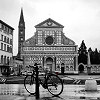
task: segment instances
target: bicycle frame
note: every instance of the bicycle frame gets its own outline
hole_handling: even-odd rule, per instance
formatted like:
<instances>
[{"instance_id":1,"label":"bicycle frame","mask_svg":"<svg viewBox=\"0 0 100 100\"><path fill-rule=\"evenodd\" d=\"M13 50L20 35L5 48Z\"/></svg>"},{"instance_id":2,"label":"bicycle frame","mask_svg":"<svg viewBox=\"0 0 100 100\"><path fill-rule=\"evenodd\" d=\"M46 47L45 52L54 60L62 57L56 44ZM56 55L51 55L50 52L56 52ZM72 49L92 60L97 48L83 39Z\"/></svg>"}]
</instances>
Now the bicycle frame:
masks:
<instances>
[{"instance_id":1,"label":"bicycle frame","mask_svg":"<svg viewBox=\"0 0 100 100\"><path fill-rule=\"evenodd\" d=\"M47 89L47 80L48 76L50 73L45 72L43 79L44 77L44 81L42 81L42 80L39 76L38 80L39 78L39 84L41 84L43 88ZM36 79L35 67L33 70L33 75L32 73L31 78L33 77ZM31 79L31 80L32 80L33 79Z\"/></svg>"},{"instance_id":2,"label":"bicycle frame","mask_svg":"<svg viewBox=\"0 0 100 100\"><path fill-rule=\"evenodd\" d=\"M40 87L40 83L41 84L43 88L48 90L51 94L56 96L61 94L63 91L63 81L54 73L52 73L45 71L45 74L42 76L41 77L38 73L39 77L38 75L38 80L36 80L36 75L37 73L35 69L36 67L31 66L33 67L32 73L33 72L31 75L27 75L24 80L24 84L25 88L27 91L28 92L31 94L35 94L35 93L34 88L32 92L31 88L32 90L32 87L33 89L36 83L34 82L38 81ZM27 81L28 83L30 85L27 85ZM54 91L52 91L53 88Z\"/></svg>"},{"instance_id":3,"label":"bicycle frame","mask_svg":"<svg viewBox=\"0 0 100 100\"><path fill-rule=\"evenodd\" d=\"M40 85L41 84L44 89L47 89L49 87L47 86L47 80L50 74L51 75L51 73L49 72L46 69L45 74L43 78L44 78L44 81L42 81L42 79L40 77L38 77L38 80ZM35 71L35 67L33 67L33 72L31 76L31 83L33 80L32 79L33 76L36 79L36 71ZM53 73L52 74L53 74Z\"/></svg>"}]
</instances>

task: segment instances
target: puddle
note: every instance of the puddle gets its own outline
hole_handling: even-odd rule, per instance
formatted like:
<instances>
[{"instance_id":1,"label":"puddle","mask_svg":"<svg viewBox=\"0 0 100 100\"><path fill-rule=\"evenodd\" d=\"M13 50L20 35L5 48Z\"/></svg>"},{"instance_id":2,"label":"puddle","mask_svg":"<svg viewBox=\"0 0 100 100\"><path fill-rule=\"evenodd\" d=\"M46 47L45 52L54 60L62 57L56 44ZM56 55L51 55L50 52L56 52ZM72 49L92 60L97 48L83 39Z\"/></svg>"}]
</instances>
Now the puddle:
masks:
<instances>
[{"instance_id":1,"label":"puddle","mask_svg":"<svg viewBox=\"0 0 100 100\"><path fill-rule=\"evenodd\" d=\"M85 86L83 85L64 85L64 90L60 96L60 97L64 99L61 100L64 100L68 99L69 100L100 100L100 86L98 86L98 90L96 91L91 91L93 92L87 91L86 92L84 88ZM28 96L30 95L25 89L23 84L0 84L0 95L15 95L24 96ZM48 91L47 89L43 89L41 85L40 88L40 97L44 97L44 98L48 97L52 97L52 96ZM62 99L59 98L56 100L60 100ZM54 97L53 99L55 99Z\"/></svg>"}]
</instances>

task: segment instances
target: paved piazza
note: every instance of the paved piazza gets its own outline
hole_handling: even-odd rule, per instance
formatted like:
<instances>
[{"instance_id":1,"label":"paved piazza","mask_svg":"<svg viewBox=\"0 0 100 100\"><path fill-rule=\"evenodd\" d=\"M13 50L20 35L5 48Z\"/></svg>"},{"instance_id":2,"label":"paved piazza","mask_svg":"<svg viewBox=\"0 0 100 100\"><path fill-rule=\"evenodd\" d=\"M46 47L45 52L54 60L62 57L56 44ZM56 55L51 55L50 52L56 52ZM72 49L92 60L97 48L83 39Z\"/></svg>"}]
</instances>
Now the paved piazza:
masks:
<instances>
[{"instance_id":1,"label":"paved piazza","mask_svg":"<svg viewBox=\"0 0 100 100\"><path fill-rule=\"evenodd\" d=\"M85 80L90 78L90 77L96 80L100 80L100 75L63 75L66 76L61 79L65 79L66 81L66 79L70 80L74 79L78 79L83 80L81 79Z\"/></svg>"},{"instance_id":2,"label":"paved piazza","mask_svg":"<svg viewBox=\"0 0 100 100\"><path fill-rule=\"evenodd\" d=\"M98 90L94 92L86 92L85 90L85 86L83 85L64 85L64 90L62 94L58 97L52 97L52 96L48 91L44 89L40 86L40 100L100 100L100 86L99 84L97 88ZM35 100L35 97L34 96L30 96L26 91L24 88L24 85L22 84L0 84L0 100Z\"/></svg>"}]
</instances>

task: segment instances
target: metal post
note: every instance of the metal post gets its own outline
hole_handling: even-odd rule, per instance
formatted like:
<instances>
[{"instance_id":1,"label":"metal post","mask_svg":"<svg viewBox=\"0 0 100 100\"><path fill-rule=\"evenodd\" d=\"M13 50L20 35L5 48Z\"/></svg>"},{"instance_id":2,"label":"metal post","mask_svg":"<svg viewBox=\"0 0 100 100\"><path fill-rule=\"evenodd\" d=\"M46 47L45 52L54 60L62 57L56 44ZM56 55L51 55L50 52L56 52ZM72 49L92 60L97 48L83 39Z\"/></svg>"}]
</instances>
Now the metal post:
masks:
<instances>
[{"instance_id":1,"label":"metal post","mask_svg":"<svg viewBox=\"0 0 100 100\"><path fill-rule=\"evenodd\" d=\"M38 66L36 64L36 88L35 86L36 92L36 99L39 99L39 84L38 77L39 71L38 70Z\"/></svg>"}]
</instances>

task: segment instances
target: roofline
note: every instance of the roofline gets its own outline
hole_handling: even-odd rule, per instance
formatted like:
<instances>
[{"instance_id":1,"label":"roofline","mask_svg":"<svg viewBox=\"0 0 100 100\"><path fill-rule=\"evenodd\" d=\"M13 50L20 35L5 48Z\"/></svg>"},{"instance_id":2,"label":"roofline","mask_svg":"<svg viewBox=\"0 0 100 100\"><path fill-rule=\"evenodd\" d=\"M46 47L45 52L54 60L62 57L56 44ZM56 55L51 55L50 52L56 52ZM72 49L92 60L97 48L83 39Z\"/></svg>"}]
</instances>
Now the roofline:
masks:
<instances>
[{"instance_id":1,"label":"roofline","mask_svg":"<svg viewBox=\"0 0 100 100\"><path fill-rule=\"evenodd\" d=\"M35 28L64 28L64 26L35 26Z\"/></svg>"},{"instance_id":2,"label":"roofline","mask_svg":"<svg viewBox=\"0 0 100 100\"><path fill-rule=\"evenodd\" d=\"M16 57L18 56L13 56L13 59L23 61L23 59Z\"/></svg>"},{"instance_id":3,"label":"roofline","mask_svg":"<svg viewBox=\"0 0 100 100\"><path fill-rule=\"evenodd\" d=\"M0 19L0 23L4 24L5 25L13 30L14 30L14 28L7 24L1 20Z\"/></svg>"},{"instance_id":4,"label":"roofline","mask_svg":"<svg viewBox=\"0 0 100 100\"><path fill-rule=\"evenodd\" d=\"M36 25L35 24L35 28L40 28L38 27L43 28L50 28L48 27L53 28L59 28L60 26L60 28L64 28L64 26L50 18L47 19ZM47 21L47 20L51 20L59 25L58 27L57 26L48 26L46 27L47 26L42 27L44 26L40 26L41 24Z\"/></svg>"}]
</instances>

